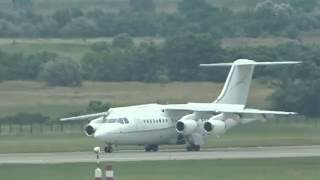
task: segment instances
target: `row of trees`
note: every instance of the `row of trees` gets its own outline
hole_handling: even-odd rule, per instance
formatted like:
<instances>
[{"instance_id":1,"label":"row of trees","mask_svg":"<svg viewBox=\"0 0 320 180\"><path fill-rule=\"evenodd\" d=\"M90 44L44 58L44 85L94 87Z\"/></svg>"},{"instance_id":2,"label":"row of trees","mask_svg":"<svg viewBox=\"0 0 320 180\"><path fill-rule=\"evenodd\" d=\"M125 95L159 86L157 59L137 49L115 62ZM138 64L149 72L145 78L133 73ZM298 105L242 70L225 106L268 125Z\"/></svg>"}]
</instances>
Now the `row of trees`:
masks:
<instances>
[{"instance_id":1,"label":"row of trees","mask_svg":"<svg viewBox=\"0 0 320 180\"><path fill-rule=\"evenodd\" d=\"M0 119L0 124L41 124L45 123L58 121L58 119L52 119L51 117L38 113L21 112L19 113L2 117ZM72 112L74 113L64 115L64 117L74 116L89 113L94 113L107 111L112 106L108 103L105 103L101 101L100 101L93 100L88 103L87 107L83 111L77 112Z\"/></svg>"},{"instance_id":2,"label":"row of trees","mask_svg":"<svg viewBox=\"0 0 320 180\"><path fill-rule=\"evenodd\" d=\"M299 60L308 61L316 63L320 62L320 48L316 46L311 46L294 43L283 44L275 47L244 47L233 49L225 49L221 48L221 41L207 33L201 33L197 34L189 32L166 38L163 43L158 43L151 40L147 40L135 45L129 35L122 34L114 38L112 45L105 42L98 42L91 45L92 51L86 54L78 62L69 58L61 57L54 53L44 52L31 55L25 55L21 53L12 54L0 51L0 77L4 80L35 80L40 79L48 81L48 85L75 86L81 86L81 79L97 81L135 81L156 82L179 81L222 81L226 76L226 69L199 68L199 64L204 63L211 63L229 61L242 58L249 58L259 61L272 60L276 61L287 60ZM255 74L256 77L268 75L270 77L283 77L288 74L275 68L258 68Z\"/></svg>"},{"instance_id":3,"label":"row of trees","mask_svg":"<svg viewBox=\"0 0 320 180\"><path fill-rule=\"evenodd\" d=\"M230 61L241 58L248 58L260 61L276 61L297 60L305 62L304 64L291 67L256 68L255 77L267 77L281 79L280 87L271 98L276 108L281 109L301 112L311 116L316 116L320 115L319 107L320 103L320 99L319 95L320 89L320 47L303 45L296 43L283 44L275 47L244 47L233 49L225 49L221 48L219 39L213 38L209 33L202 33L198 34L187 32L168 38L162 43L156 43L152 41L146 41L139 44L134 44L130 36L124 34L117 36L111 44L104 42L100 42L92 45L92 52L85 55L80 61L76 61L69 59L60 57L52 53L45 52L32 55L16 54L11 54L0 51L0 77L6 80L30 80L41 79L46 80L48 85L77 86L81 85L81 79L100 81L134 81L157 82L180 81L223 81L227 74L228 69L218 68L199 69L199 64L202 63Z\"/></svg>"},{"instance_id":4,"label":"row of trees","mask_svg":"<svg viewBox=\"0 0 320 180\"><path fill-rule=\"evenodd\" d=\"M152 0L131 0L129 9L123 9L118 12L109 12L102 9L61 9L48 14L44 14L36 13L31 10L19 11L4 11L0 12L0 37L14 37L18 36L25 37L89 37L112 36L122 33L126 33L132 36L168 36L182 32L207 33L217 37L248 36L252 37L273 35L276 36L286 36L294 38L298 36L300 31L305 31L320 28L320 19L316 9L318 2L317 0L295 0L291 1L283 0L265 0L258 3L254 9L248 9L234 12L226 7L216 7L205 0L183 0L178 3L178 9L176 13L155 12L155 6Z\"/></svg>"}]
</instances>

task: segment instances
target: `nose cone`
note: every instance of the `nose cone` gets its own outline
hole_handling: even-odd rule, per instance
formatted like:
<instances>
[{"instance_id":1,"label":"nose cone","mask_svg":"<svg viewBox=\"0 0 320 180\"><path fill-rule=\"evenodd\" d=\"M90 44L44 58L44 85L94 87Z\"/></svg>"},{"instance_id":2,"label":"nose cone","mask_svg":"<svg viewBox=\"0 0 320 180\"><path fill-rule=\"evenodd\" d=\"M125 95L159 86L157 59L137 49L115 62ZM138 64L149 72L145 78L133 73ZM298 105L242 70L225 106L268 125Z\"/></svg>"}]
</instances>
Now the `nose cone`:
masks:
<instances>
[{"instance_id":1,"label":"nose cone","mask_svg":"<svg viewBox=\"0 0 320 180\"><path fill-rule=\"evenodd\" d=\"M108 124L104 124L95 131L94 136L97 139L104 141L112 141L113 137L120 132L120 131L119 127L114 125Z\"/></svg>"},{"instance_id":2,"label":"nose cone","mask_svg":"<svg viewBox=\"0 0 320 180\"><path fill-rule=\"evenodd\" d=\"M102 140L103 140L106 135L105 130L104 132L103 128L99 128L99 130L98 128L94 134L94 138L96 138Z\"/></svg>"}]
</instances>

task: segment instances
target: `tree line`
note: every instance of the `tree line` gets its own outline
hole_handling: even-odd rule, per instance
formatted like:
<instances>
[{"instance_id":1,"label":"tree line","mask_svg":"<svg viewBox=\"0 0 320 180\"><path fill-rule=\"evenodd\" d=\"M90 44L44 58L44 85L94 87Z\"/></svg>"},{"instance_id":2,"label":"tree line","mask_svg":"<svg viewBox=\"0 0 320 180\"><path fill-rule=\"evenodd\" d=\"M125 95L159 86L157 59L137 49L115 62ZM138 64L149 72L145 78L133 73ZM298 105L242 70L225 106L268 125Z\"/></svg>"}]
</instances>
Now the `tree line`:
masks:
<instances>
[{"instance_id":1,"label":"tree line","mask_svg":"<svg viewBox=\"0 0 320 180\"><path fill-rule=\"evenodd\" d=\"M125 8L115 12L111 12L100 8L92 9L69 8L61 9L48 13L40 13L32 10L32 8L23 9L5 10L0 11L0 37L91 37L114 36L123 32L135 37L150 36L170 36L181 32L208 33L215 37L240 37L245 36L249 37L268 36L284 36L292 38L298 37L300 32L307 31L320 28L320 20L317 9L319 4L317 0L265 0L260 2L252 9L248 9L237 11L233 11L227 7L219 7L204 0L183 0L178 3L177 11L173 13L159 12L155 10L155 5L152 0L129 0L129 8Z\"/></svg>"},{"instance_id":2,"label":"tree line","mask_svg":"<svg viewBox=\"0 0 320 180\"><path fill-rule=\"evenodd\" d=\"M305 45L298 43L289 43L283 44L273 47L242 47L231 49L225 49L221 47L221 41L208 33L199 33L185 32L166 38L163 43L157 43L151 40L146 40L136 45L128 34L121 34L115 37L112 43L102 42L94 43L91 47L93 51L84 55L84 57L77 61L69 58L61 57L53 53L45 52L28 55L17 53L12 54L0 51L0 72L2 80L45 80L49 86L80 86L82 80L105 81L133 81L156 82L165 83L171 81L224 81L227 74L228 69L220 68L200 68L199 63L206 63L229 62L236 59L247 58L259 61L284 61L293 60L305 62L303 64L290 67L283 66L268 68L257 68L254 75L259 78L260 77L272 79L278 79L274 82L278 88L272 96L273 107L284 110L297 111L310 116L319 116L320 98L319 94L320 90L320 47L311 45Z\"/></svg>"},{"instance_id":3,"label":"tree line","mask_svg":"<svg viewBox=\"0 0 320 180\"><path fill-rule=\"evenodd\" d=\"M181 81L223 81L226 76L226 69L199 68L199 64L204 63L230 62L236 59L247 58L259 61L278 61L297 60L311 62L317 64L313 67L317 67L320 60L320 47L311 45L304 45L297 42L291 42L272 47L258 46L260 47L241 47L229 49L221 47L221 39L213 37L210 33L199 33L185 32L166 38L163 43L158 43L153 40L147 40L134 44L132 38L127 34L121 34L115 37L111 44L103 41L91 44L91 51L87 53L79 60L63 57L51 52L42 52L33 54L11 53L0 51L0 72L2 80L47 80L49 85L76 86L81 85L81 80L105 81L133 81L156 82ZM264 76L275 77L281 77L286 75L286 71L280 71L276 68L258 68L255 74L256 77Z\"/></svg>"}]
</instances>

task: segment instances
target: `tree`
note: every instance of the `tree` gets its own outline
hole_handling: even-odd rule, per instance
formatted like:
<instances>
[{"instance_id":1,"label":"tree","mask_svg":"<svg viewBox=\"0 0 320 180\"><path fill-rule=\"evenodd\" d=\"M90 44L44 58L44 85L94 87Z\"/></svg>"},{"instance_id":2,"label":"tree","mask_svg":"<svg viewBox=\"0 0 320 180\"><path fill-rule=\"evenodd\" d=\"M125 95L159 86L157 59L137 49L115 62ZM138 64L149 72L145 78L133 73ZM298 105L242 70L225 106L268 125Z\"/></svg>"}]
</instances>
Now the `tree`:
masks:
<instances>
[{"instance_id":1,"label":"tree","mask_svg":"<svg viewBox=\"0 0 320 180\"><path fill-rule=\"evenodd\" d=\"M54 61L50 61L45 64L40 75L40 79L46 81L47 85L52 86L80 86L82 81L81 74L81 70L80 65L76 62L70 59L63 58L59 58L61 59Z\"/></svg>"},{"instance_id":2,"label":"tree","mask_svg":"<svg viewBox=\"0 0 320 180\"><path fill-rule=\"evenodd\" d=\"M155 5L153 0L130 0L130 8L135 11L154 11L155 9Z\"/></svg>"},{"instance_id":3,"label":"tree","mask_svg":"<svg viewBox=\"0 0 320 180\"><path fill-rule=\"evenodd\" d=\"M288 3L283 2L281 3L275 3L275 2L271 0L267 0L257 3L257 4L254 10L255 14L254 15L254 19L256 23L259 23L256 25L261 25L261 28L266 32L273 34L279 33L281 31L287 26L292 23L293 17L293 16L295 12L291 5ZM261 23L257 22L262 22L262 25Z\"/></svg>"},{"instance_id":4,"label":"tree","mask_svg":"<svg viewBox=\"0 0 320 180\"><path fill-rule=\"evenodd\" d=\"M112 46L115 48L127 49L133 47L134 45L133 39L127 34L120 34L116 36L115 36L112 41Z\"/></svg>"},{"instance_id":5,"label":"tree","mask_svg":"<svg viewBox=\"0 0 320 180\"><path fill-rule=\"evenodd\" d=\"M161 56L161 49L152 41L144 41L138 46L132 54L133 56L132 62L130 68L130 72L132 72L132 80L144 81L149 82L164 82L168 81L167 73L166 71L164 62Z\"/></svg>"},{"instance_id":6,"label":"tree","mask_svg":"<svg viewBox=\"0 0 320 180\"><path fill-rule=\"evenodd\" d=\"M60 34L67 37L85 37L96 36L98 33L97 26L95 22L91 19L84 17L78 17L73 19L71 19L73 20L61 29Z\"/></svg>"},{"instance_id":7,"label":"tree","mask_svg":"<svg viewBox=\"0 0 320 180\"><path fill-rule=\"evenodd\" d=\"M207 0L183 0L178 3L178 8L179 12L183 14L189 19L193 21L197 21L205 19L217 10L205 1Z\"/></svg>"},{"instance_id":8,"label":"tree","mask_svg":"<svg viewBox=\"0 0 320 180\"><path fill-rule=\"evenodd\" d=\"M271 99L274 107L277 108L288 111L293 111L298 112L304 115L312 117L319 117L320 115L319 106L320 108L320 93L319 95L320 89L320 67L313 63L309 62L299 66L289 71L285 71L291 76L284 76L284 80L279 89L272 94Z\"/></svg>"},{"instance_id":9,"label":"tree","mask_svg":"<svg viewBox=\"0 0 320 180\"><path fill-rule=\"evenodd\" d=\"M199 80L199 64L207 62L213 62L214 57L219 57L219 54L221 54L220 40L211 38L213 37L209 34L198 34L187 32L188 33L183 33L167 38L164 44L164 60L166 61L169 77L172 80Z\"/></svg>"},{"instance_id":10,"label":"tree","mask_svg":"<svg viewBox=\"0 0 320 180\"><path fill-rule=\"evenodd\" d=\"M104 103L100 101L98 101L92 100L94 101L90 101L86 109L86 112L89 113L93 113L104 112L108 111L108 109L112 106L108 103Z\"/></svg>"},{"instance_id":11,"label":"tree","mask_svg":"<svg viewBox=\"0 0 320 180\"><path fill-rule=\"evenodd\" d=\"M46 122L50 120L50 117L42 115L43 114L37 113L31 113L25 112L21 112L14 115L4 117L0 119L0 122L9 123L19 124L30 123L42 123Z\"/></svg>"}]
</instances>

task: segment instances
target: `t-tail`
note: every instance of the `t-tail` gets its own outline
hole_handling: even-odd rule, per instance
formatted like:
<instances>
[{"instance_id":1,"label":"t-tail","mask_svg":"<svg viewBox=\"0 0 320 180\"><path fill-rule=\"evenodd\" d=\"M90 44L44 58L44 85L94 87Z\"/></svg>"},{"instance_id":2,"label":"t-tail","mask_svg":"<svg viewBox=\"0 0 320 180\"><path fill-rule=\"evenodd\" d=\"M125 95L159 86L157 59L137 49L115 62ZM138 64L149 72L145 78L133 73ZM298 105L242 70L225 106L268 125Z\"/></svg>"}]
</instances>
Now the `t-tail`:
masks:
<instances>
[{"instance_id":1,"label":"t-tail","mask_svg":"<svg viewBox=\"0 0 320 180\"><path fill-rule=\"evenodd\" d=\"M256 66L281 65L292 64L296 64L301 63L295 61L273 62L256 62L252 60L244 59L238 59L232 63L228 63L206 64L200 64L200 66L209 67L216 67L231 66L231 70L230 70L227 78L223 88L220 94L214 103L223 104L234 104L241 105L245 106L246 105L253 73L255 65Z\"/></svg>"}]
</instances>

